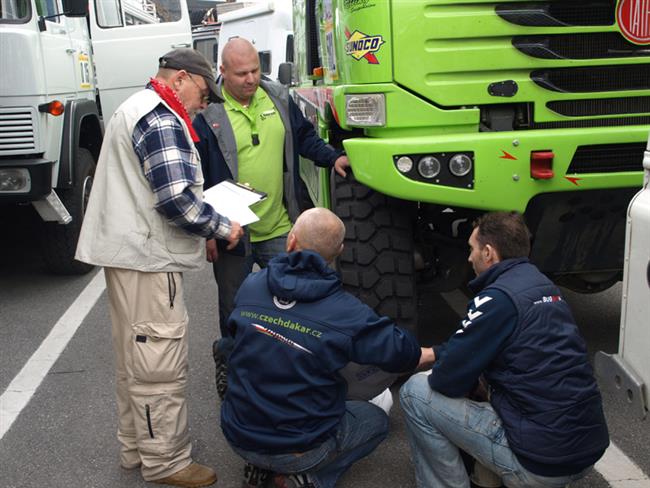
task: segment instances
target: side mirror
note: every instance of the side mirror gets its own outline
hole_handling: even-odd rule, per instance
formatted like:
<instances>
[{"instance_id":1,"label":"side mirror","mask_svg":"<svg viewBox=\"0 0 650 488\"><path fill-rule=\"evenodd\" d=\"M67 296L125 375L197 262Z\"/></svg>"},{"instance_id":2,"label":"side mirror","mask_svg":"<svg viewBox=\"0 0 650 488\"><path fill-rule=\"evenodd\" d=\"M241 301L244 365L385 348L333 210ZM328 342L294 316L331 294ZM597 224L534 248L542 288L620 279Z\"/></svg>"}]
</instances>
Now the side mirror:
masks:
<instances>
[{"instance_id":1,"label":"side mirror","mask_svg":"<svg viewBox=\"0 0 650 488\"><path fill-rule=\"evenodd\" d=\"M88 4L87 0L62 0L63 11L63 15L70 17L85 17L88 12Z\"/></svg>"},{"instance_id":2,"label":"side mirror","mask_svg":"<svg viewBox=\"0 0 650 488\"><path fill-rule=\"evenodd\" d=\"M292 84L293 67L293 63L287 62L280 64L278 70L278 79L281 84L288 86Z\"/></svg>"}]
</instances>

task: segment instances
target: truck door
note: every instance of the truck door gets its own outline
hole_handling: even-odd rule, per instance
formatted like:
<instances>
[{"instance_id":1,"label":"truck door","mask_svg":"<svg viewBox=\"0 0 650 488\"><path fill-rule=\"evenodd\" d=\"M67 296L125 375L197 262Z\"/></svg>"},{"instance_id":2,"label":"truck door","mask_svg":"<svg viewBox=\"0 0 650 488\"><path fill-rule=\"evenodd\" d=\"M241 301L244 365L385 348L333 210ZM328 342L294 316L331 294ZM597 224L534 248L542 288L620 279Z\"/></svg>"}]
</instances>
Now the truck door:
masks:
<instances>
[{"instance_id":1,"label":"truck door","mask_svg":"<svg viewBox=\"0 0 650 488\"><path fill-rule=\"evenodd\" d=\"M51 17L44 20L45 30L40 33L43 64L43 73L45 73L45 87L39 87L37 93L43 93L53 96L64 96L76 92L75 65L74 51L68 32L67 17L55 17L62 12L60 0L37 0L35 3L38 16ZM35 91L24 91L32 88L33 80L24 80L24 83L16 83L17 90L22 91L26 94L31 94ZM19 52L11 55L20 56Z\"/></svg>"},{"instance_id":2,"label":"truck door","mask_svg":"<svg viewBox=\"0 0 650 488\"><path fill-rule=\"evenodd\" d=\"M159 57L172 49L191 46L191 29L186 0L90 0L90 28L93 47L95 70L104 120L106 123L114 111L127 97L145 85L149 78L157 73Z\"/></svg>"}]
</instances>

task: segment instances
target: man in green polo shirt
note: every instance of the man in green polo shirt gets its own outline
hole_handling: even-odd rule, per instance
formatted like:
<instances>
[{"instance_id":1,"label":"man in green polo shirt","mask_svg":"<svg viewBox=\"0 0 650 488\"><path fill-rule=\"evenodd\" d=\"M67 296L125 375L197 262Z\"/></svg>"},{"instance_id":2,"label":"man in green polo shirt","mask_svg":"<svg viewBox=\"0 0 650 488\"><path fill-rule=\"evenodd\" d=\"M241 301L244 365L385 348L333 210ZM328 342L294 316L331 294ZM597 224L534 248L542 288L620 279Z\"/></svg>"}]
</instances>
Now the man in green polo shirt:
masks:
<instances>
[{"instance_id":1,"label":"man in green polo shirt","mask_svg":"<svg viewBox=\"0 0 650 488\"><path fill-rule=\"evenodd\" d=\"M267 193L267 197L252 208L260 220L248 226L252 243L270 240L287 234L292 225L283 202L283 160L285 129L273 102L263 89L257 89L244 105L230 94L225 79L223 92L225 109L234 132L237 149L238 169L238 180ZM283 237L281 246L285 246Z\"/></svg>"},{"instance_id":2,"label":"man in green polo shirt","mask_svg":"<svg viewBox=\"0 0 650 488\"><path fill-rule=\"evenodd\" d=\"M219 86L223 103L214 103L196 117L193 124L200 140L196 145L201 157L206 189L228 178L248 184L257 190L267 193L267 198L252 208L261 220L248 226L247 234L238 247L229 252L219 241L207 241L207 257L212 263L218 287L220 325L222 340L215 342L215 359L217 363L217 388L221 398L225 394L226 382L225 366L232 342L226 321L233 308L234 297L242 281L251 271L255 263L262 267L274 256L285 251L286 235L299 214L298 160L300 155L313 161L317 166L334 168L340 176L345 176L349 161L342 151L338 151L325 143L316 133L311 123L307 121L289 94L288 88L278 83L261 80L258 52L250 42L242 38L235 38L228 41L222 52L221 79Z\"/></svg>"}]
</instances>

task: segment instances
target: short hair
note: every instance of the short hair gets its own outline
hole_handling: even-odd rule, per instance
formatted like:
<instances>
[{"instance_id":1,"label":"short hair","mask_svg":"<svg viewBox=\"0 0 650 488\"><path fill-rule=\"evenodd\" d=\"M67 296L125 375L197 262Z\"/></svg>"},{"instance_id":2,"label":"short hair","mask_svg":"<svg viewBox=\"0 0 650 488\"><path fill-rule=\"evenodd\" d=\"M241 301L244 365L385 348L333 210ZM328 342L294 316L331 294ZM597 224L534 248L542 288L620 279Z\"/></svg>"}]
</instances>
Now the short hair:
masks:
<instances>
[{"instance_id":1,"label":"short hair","mask_svg":"<svg viewBox=\"0 0 650 488\"><path fill-rule=\"evenodd\" d=\"M333 261L340 253L345 235L345 226L338 216L329 210L324 208L316 207L303 212L297 219L292 231L297 239L299 244L302 249L315 251L319 254L329 263Z\"/></svg>"},{"instance_id":2,"label":"short hair","mask_svg":"<svg viewBox=\"0 0 650 488\"><path fill-rule=\"evenodd\" d=\"M484 214L473 223L474 229L478 228L476 236L478 243L483 247L488 244L495 248L501 260L520 257L528 257L530 253L530 242L531 236L529 230L524 221L523 216L518 212L512 211L510 212L492 212Z\"/></svg>"}]
</instances>

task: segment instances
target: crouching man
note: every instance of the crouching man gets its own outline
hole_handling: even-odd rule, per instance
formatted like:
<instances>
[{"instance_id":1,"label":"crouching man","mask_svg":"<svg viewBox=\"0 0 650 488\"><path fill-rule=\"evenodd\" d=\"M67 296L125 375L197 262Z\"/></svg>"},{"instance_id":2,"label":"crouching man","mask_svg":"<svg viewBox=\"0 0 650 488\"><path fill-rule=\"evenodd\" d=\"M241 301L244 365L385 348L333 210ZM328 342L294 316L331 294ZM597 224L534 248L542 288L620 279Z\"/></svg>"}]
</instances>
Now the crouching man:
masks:
<instances>
[{"instance_id":1,"label":"crouching man","mask_svg":"<svg viewBox=\"0 0 650 488\"><path fill-rule=\"evenodd\" d=\"M469 479L459 451L463 450L500 477L507 487L562 487L583 476L602 455L610 442L600 395L587 356L586 348L568 306L556 286L528 261L531 237L520 214L500 212L483 215L477 222L469 240L470 251L469 260L477 276L469 286L477 295L469 302L467 315L454 335L443 345L434 348L435 361L429 374L416 374L401 388L400 397L405 416L416 471L417 487L469 488ZM482 376L487 384L486 401L475 401L465 398L476 386Z\"/></svg>"},{"instance_id":2,"label":"crouching man","mask_svg":"<svg viewBox=\"0 0 650 488\"><path fill-rule=\"evenodd\" d=\"M244 486L256 486L267 474L271 487L292 488L302 487L333 488L341 474L355 462L372 452L388 434L388 417L382 409L367 401L346 401L346 383L338 371L351 361L376 365L389 372L409 372L432 355L432 350L423 351L410 333L399 328L388 318L379 316L356 298L344 291L337 273L327 266L342 252L345 229L340 219L327 209L315 208L301 214L287 237L287 254L281 254L270 261L268 267L248 277L238 292L228 324L235 338L228 374L228 389L221 410L221 424L224 435L235 452L247 461L249 474L257 468L270 471L256 480L250 477Z\"/></svg>"}]
</instances>

